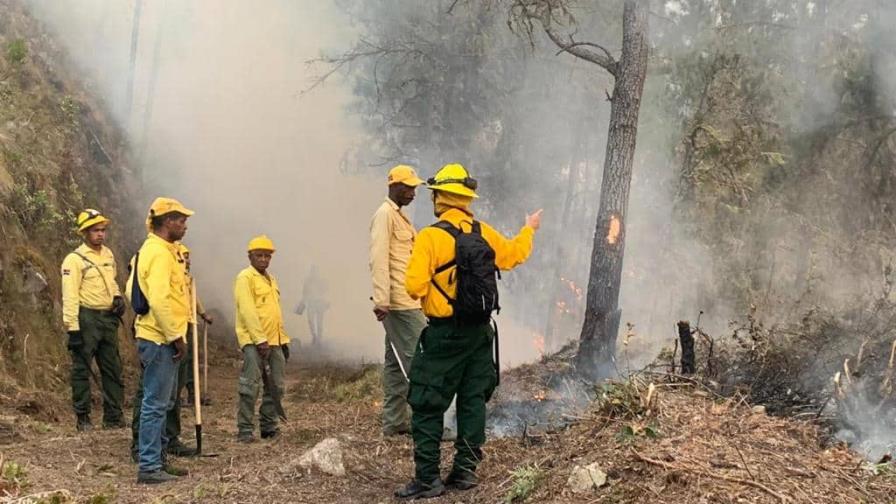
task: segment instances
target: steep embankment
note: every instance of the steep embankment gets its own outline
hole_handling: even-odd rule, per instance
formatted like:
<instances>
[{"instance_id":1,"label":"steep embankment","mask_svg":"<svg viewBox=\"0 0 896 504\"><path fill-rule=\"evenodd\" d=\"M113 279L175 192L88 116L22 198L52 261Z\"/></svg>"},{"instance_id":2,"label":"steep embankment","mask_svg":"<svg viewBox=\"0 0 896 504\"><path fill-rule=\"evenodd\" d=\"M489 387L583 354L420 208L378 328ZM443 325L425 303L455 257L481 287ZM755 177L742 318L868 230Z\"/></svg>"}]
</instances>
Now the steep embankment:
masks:
<instances>
[{"instance_id":1,"label":"steep embankment","mask_svg":"<svg viewBox=\"0 0 896 504\"><path fill-rule=\"evenodd\" d=\"M59 265L65 253L79 243L73 225L77 212L86 207L98 208L120 223L140 222L130 203L137 188L133 167L129 163L125 138L99 100L92 96L88 88L73 77L77 73L51 38L18 0L0 0L0 234L0 388L0 404L34 410L44 409L51 417L65 412L51 412L46 403L52 395L42 395L39 402L21 396L65 389L68 366L61 330ZM121 259L131 253L141 230L123 225L112 228L110 244Z\"/></svg>"}]
</instances>

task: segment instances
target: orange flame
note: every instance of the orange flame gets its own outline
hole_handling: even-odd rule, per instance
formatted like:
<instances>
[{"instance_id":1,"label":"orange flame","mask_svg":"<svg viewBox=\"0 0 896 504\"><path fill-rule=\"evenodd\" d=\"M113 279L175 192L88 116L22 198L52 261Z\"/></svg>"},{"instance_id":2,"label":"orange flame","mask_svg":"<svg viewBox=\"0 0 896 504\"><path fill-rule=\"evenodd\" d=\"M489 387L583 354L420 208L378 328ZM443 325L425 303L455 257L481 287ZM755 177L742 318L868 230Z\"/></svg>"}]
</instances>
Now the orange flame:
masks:
<instances>
[{"instance_id":1,"label":"orange flame","mask_svg":"<svg viewBox=\"0 0 896 504\"><path fill-rule=\"evenodd\" d=\"M544 355L545 351L545 340L544 335L536 334L532 341L533 346L539 355Z\"/></svg>"},{"instance_id":2,"label":"orange flame","mask_svg":"<svg viewBox=\"0 0 896 504\"><path fill-rule=\"evenodd\" d=\"M621 221L616 215L612 215L610 219L607 240L610 245L616 244L619 238L621 231Z\"/></svg>"}]
</instances>

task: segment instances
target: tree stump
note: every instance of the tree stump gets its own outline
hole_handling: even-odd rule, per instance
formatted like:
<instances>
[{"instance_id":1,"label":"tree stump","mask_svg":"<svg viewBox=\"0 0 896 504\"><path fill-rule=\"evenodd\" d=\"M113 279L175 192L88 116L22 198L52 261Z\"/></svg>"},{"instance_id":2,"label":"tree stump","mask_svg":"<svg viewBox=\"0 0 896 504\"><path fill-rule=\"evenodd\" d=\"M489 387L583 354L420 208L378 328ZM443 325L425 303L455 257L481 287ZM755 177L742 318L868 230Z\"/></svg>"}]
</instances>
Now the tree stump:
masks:
<instances>
[{"instance_id":1,"label":"tree stump","mask_svg":"<svg viewBox=\"0 0 896 504\"><path fill-rule=\"evenodd\" d=\"M685 375L693 374L696 369L695 359L694 338L688 321L678 321L678 327L679 337L682 351L681 360L681 373Z\"/></svg>"}]
</instances>

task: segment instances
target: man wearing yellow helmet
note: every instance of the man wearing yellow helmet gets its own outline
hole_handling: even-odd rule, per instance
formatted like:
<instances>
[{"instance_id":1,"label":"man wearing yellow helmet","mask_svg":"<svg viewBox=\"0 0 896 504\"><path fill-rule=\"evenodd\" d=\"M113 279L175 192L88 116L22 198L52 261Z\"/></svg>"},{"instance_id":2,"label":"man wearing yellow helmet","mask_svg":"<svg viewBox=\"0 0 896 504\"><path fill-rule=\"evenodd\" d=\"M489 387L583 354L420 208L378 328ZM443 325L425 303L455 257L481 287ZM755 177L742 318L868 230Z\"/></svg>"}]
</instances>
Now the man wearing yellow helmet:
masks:
<instances>
[{"instance_id":1,"label":"man wearing yellow helmet","mask_svg":"<svg viewBox=\"0 0 896 504\"><path fill-rule=\"evenodd\" d=\"M284 329L280 300L280 291L276 280L268 270L275 248L272 240L263 234L250 240L247 248L250 265L238 274L234 283L235 318L237 339L243 354L243 364L239 380L239 403L237 419L238 441L246 443L255 441L254 432L254 411L259 393L263 390L263 399L259 409L261 438L274 438L279 434L278 417L283 416L281 403L284 387L285 365L289 355L287 346L290 340Z\"/></svg>"},{"instance_id":2,"label":"man wearing yellow helmet","mask_svg":"<svg viewBox=\"0 0 896 504\"><path fill-rule=\"evenodd\" d=\"M159 197L151 205L147 219L149 234L134 259L134 263L127 289L137 316L135 322L138 354L143 372L142 377L143 394L139 417L138 464L138 483L155 484L177 479L166 466L164 456L169 440L164 428L167 414L174 404L178 362L186 356L185 342L191 311L183 258L177 242L183 239L187 229L187 219L195 213L175 199Z\"/></svg>"},{"instance_id":3,"label":"man wearing yellow helmet","mask_svg":"<svg viewBox=\"0 0 896 504\"><path fill-rule=\"evenodd\" d=\"M73 406L77 417L77 431L91 430L90 410L91 402L90 393L91 361L96 359L102 380L103 404L103 424L105 428L117 428L125 426L122 416L123 385L121 360L119 356L117 331L121 317L125 310L125 303L116 280L116 263L112 251L104 245L109 219L96 210L88 209L79 214L77 220L78 231L82 234L84 243L65 257L61 267L62 289L63 323L68 334L68 348L72 355L71 381Z\"/></svg>"},{"instance_id":4,"label":"man wearing yellow helmet","mask_svg":"<svg viewBox=\"0 0 896 504\"><path fill-rule=\"evenodd\" d=\"M507 239L487 224L474 219L470 205L476 197L477 183L460 164L448 164L426 183L432 194L437 223L420 231L416 238L407 271L405 285L409 296L422 301L422 308L428 319L411 365L408 401L412 408L412 434L414 441L415 479L395 494L401 498L423 498L441 495L447 486L462 490L470 489L477 484L475 470L482 457L481 447L485 440L485 406L497 384L496 364L491 356L495 333L489 322L492 312L497 309L496 271L510 269L524 262L532 251L534 234L540 225L541 210L526 216L525 224L514 238ZM443 484L440 476L440 442L443 432L443 414L456 394L457 434L453 467Z\"/></svg>"}]
</instances>

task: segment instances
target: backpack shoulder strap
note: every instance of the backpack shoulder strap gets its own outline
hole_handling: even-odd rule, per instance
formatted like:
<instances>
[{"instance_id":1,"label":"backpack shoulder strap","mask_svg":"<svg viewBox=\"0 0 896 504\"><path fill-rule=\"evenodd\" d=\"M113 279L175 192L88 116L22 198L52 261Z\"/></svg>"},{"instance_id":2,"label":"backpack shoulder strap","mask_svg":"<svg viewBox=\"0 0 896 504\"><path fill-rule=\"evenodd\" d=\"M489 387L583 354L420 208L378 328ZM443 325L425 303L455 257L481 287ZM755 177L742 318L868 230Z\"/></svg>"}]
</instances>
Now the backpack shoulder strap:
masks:
<instances>
[{"instance_id":1,"label":"backpack shoulder strap","mask_svg":"<svg viewBox=\"0 0 896 504\"><path fill-rule=\"evenodd\" d=\"M96 264L90 259L76 250L72 252L72 253L76 255L82 259L85 262L89 264L88 268L93 267L98 269Z\"/></svg>"},{"instance_id":2,"label":"backpack shoulder strap","mask_svg":"<svg viewBox=\"0 0 896 504\"><path fill-rule=\"evenodd\" d=\"M482 235L481 230L481 225L479 221L477 220L472 220L471 223L471 233L477 234L481 236Z\"/></svg>"},{"instance_id":3,"label":"backpack shoulder strap","mask_svg":"<svg viewBox=\"0 0 896 504\"><path fill-rule=\"evenodd\" d=\"M462 231L454 226L449 222L441 220L429 226L435 228L440 229L448 233L456 240ZM434 273L437 274L441 273L455 266L456 262L453 260L447 263L437 267Z\"/></svg>"},{"instance_id":4,"label":"backpack shoulder strap","mask_svg":"<svg viewBox=\"0 0 896 504\"><path fill-rule=\"evenodd\" d=\"M115 295L112 288L110 287L109 280L103 272L101 268L93 261L86 256L76 250L72 252L91 265L87 268L93 267L98 273L102 279L107 292L110 296L114 297Z\"/></svg>"},{"instance_id":5,"label":"backpack shoulder strap","mask_svg":"<svg viewBox=\"0 0 896 504\"><path fill-rule=\"evenodd\" d=\"M462 231L451 224L452 223L445 221L441 220L429 226L435 228L440 229L448 233L454 238L456 239L461 232Z\"/></svg>"}]
</instances>

